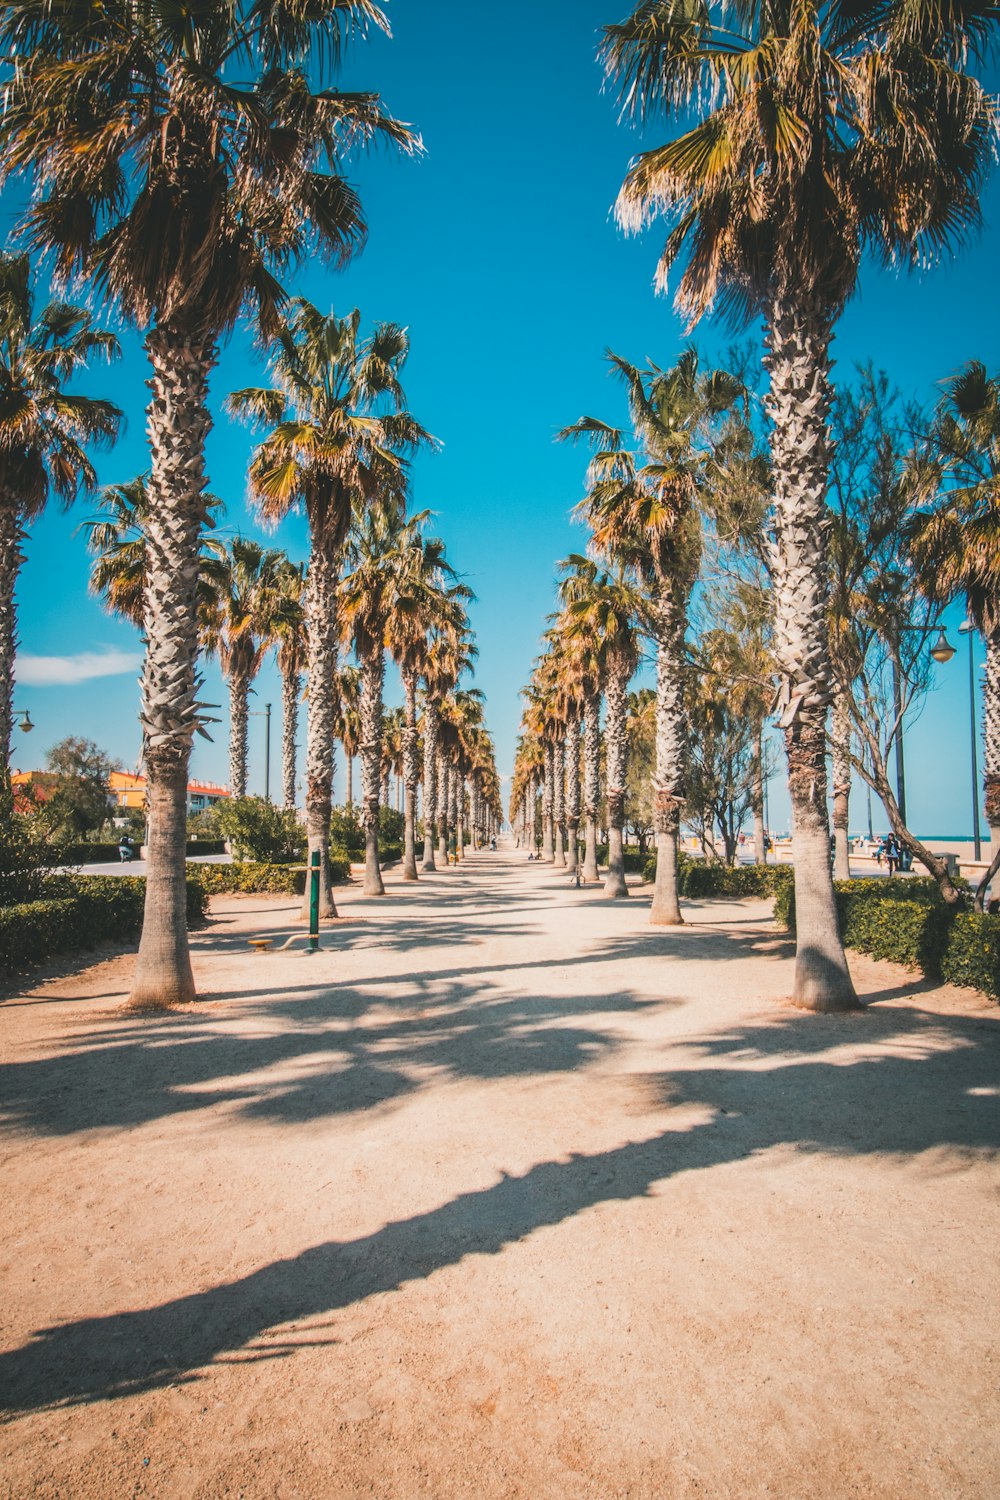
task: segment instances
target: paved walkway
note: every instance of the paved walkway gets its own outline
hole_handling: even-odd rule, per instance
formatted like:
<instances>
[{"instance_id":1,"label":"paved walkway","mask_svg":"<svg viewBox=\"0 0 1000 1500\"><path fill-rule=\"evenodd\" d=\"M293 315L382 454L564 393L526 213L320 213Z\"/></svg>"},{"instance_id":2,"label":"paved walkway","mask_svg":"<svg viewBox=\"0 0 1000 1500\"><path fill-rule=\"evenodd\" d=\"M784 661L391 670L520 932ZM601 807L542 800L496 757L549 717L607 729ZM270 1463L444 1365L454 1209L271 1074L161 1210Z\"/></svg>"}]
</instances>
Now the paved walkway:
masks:
<instances>
[{"instance_id":1,"label":"paved walkway","mask_svg":"<svg viewBox=\"0 0 1000 1500\"><path fill-rule=\"evenodd\" d=\"M805 1016L787 1006L791 951L759 902L689 904L683 930L650 930L645 894L615 904L508 850L405 886L394 871L385 900L337 891L346 919L325 929L323 951L247 952L248 934L297 935L293 903L254 897L214 901L212 923L193 939L200 1003L167 1018L123 1017L129 960L117 958L51 978L0 1008L3 1179L0 1392L13 1417L0 1432L0 1496L181 1500L514 1497L535 1500L878 1497L882 1500L991 1500L1000 1492L998 1368L998 1011L973 993L933 988L902 969L859 958L855 974L872 1007L847 1019Z\"/></svg>"}]
</instances>

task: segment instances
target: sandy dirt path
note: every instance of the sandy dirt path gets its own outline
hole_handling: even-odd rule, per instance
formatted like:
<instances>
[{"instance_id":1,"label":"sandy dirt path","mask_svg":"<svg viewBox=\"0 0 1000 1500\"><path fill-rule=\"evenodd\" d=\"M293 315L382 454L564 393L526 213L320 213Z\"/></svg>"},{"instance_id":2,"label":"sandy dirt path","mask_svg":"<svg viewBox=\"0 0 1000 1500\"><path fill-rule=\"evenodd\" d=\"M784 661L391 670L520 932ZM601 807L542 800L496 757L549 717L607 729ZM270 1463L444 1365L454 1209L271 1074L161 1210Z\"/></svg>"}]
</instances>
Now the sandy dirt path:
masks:
<instances>
[{"instance_id":1,"label":"sandy dirt path","mask_svg":"<svg viewBox=\"0 0 1000 1500\"><path fill-rule=\"evenodd\" d=\"M151 1020L120 1015L130 961L116 958L42 981L2 1006L2 1239L0 1495L9 1499L313 1500L481 1497L485 1500L752 1499L994 1500L1000 1492L999 1066L997 1009L972 992L932 987L896 966L856 958L852 968L872 1006L854 1018L809 1017L787 1007L791 953L760 902L689 903L683 931L651 931L643 894L615 904L507 851L406 886L394 875L381 902L349 890L321 954L246 952L248 932L293 933L291 903L273 899L221 900L193 946L201 999L191 1011Z\"/></svg>"}]
</instances>

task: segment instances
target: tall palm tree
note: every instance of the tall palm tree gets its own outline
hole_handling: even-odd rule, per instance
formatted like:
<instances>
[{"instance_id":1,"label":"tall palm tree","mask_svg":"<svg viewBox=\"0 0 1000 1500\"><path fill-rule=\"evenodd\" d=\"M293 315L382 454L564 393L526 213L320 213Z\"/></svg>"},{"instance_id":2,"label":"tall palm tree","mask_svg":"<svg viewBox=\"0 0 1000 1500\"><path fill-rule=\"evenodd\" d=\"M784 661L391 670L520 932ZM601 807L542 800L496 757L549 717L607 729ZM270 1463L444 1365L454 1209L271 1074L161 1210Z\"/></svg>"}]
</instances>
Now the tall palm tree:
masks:
<instances>
[{"instance_id":1,"label":"tall palm tree","mask_svg":"<svg viewBox=\"0 0 1000 1500\"><path fill-rule=\"evenodd\" d=\"M995 856L1000 850L1000 373L989 376L982 362L972 361L945 382L933 425L913 468L925 502L909 526L910 545L925 591L940 604L964 595L969 619L983 637L986 650L984 693L984 772L985 804Z\"/></svg>"},{"instance_id":2,"label":"tall palm tree","mask_svg":"<svg viewBox=\"0 0 1000 1500\"><path fill-rule=\"evenodd\" d=\"M275 549L265 549L254 540L237 535L222 553L204 559L201 572L211 595L202 637L207 654L217 656L230 688L230 784L233 798L246 797L248 773L248 698L267 653L276 641L282 570L289 563L284 553Z\"/></svg>"},{"instance_id":3,"label":"tall palm tree","mask_svg":"<svg viewBox=\"0 0 1000 1500\"><path fill-rule=\"evenodd\" d=\"M606 707L605 733L608 823L608 873L604 887L606 896L619 897L628 895L625 878L623 838L627 764L627 689L638 663L638 623L644 605L622 570L602 571L594 561L579 555L572 555L564 561L560 592L569 620L571 633L577 633L586 641L596 638L602 657Z\"/></svg>"},{"instance_id":4,"label":"tall palm tree","mask_svg":"<svg viewBox=\"0 0 1000 1500\"><path fill-rule=\"evenodd\" d=\"M148 589L149 551L148 547L149 495L147 476L141 475L125 483L104 487L99 494L100 513L83 523L87 548L95 557L90 576L90 592L103 599L111 613L143 630ZM205 527L210 530L216 525L215 513L222 508L222 502L216 496L205 496ZM211 596L199 568L198 610L201 624ZM210 537L202 542L203 555L219 555L222 545Z\"/></svg>"},{"instance_id":5,"label":"tall palm tree","mask_svg":"<svg viewBox=\"0 0 1000 1500\"><path fill-rule=\"evenodd\" d=\"M417 880L415 837L417 801L420 777L419 736L417 717L417 697L419 682L427 663L433 628L461 628L465 619L462 601L473 597L465 586L448 582L453 575L441 539L423 536L418 527L406 555L402 558L399 580L387 624L387 644L400 671L404 692L403 772L404 794L404 834L403 879Z\"/></svg>"},{"instance_id":6,"label":"tall palm tree","mask_svg":"<svg viewBox=\"0 0 1000 1500\"><path fill-rule=\"evenodd\" d=\"M856 287L863 249L918 261L977 224L979 190L995 140L995 106L965 66L990 43L995 18L981 9L890 4L862 9L835 4L700 4L681 10L670 0L643 0L624 22L604 29L603 58L629 109L641 118L662 110L682 125L678 137L642 153L630 165L618 202L619 222L634 231L661 213L673 221L657 274L661 288L675 264L684 261L677 299L692 324L718 300L734 315L764 318L772 431L775 636L794 828L797 941L794 1000L813 1010L853 1009L857 1003L840 940L829 863L825 723L832 696L823 540L828 457L829 347L837 317Z\"/></svg>"},{"instance_id":7,"label":"tall palm tree","mask_svg":"<svg viewBox=\"0 0 1000 1500\"><path fill-rule=\"evenodd\" d=\"M198 725L196 589L204 508L208 381L219 347L244 310L253 310L265 330L274 331L283 294L277 277L311 251L329 263L346 263L364 239L365 225L357 195L342 173L342 153L376 136L411 149L412 134L384 113L376 95L311 86L312 74L338 62L351 34L387 24L373 0L326 0L294 13L280 0L213 0L181 10L163 0L111 0L97 8L27 0L0 17L0 48L19 63L7 81L0 131L0 163L5 174L30 173L34 193L25 220L30 245L52 255L58 276L84 276L145 334L152 394L146 418L151 450L150 559L141 715L149 789L150 830L145 915L130 1003L139 1009L187 1001L195 995L186 932L185 847L186 792L192 737Z\"/></svg>"},{"instance_id":8,"label":"tall palm tree","mask_svg":"<svg viewBox=\"0 0 1000 1500\"><path fill-rule=\"evenodd\" d=\"M407 485L406 458L429 437L406 410L400 377L410 347L406 331L392 324L378 324L370 337L362 339L357 309L344 319L322 314L306 300L297 300L275 339L272 365L275 387L238 390L229 399L230 410L259 423L276 423L255 454L250 469L250 487L265 517L276 520L296 508L306 512L310 538L306 608L309 645L306 818L309 849L320 853L322 915L336 916L328 865L329 833L334 766L335 692L338 637L338 586L352 510L360 518L366 506L402 504Z\"/></svg>"},{"instance_id":9,"label":"tall palm tree","mask_svg":"<svg viewBox=\"0 0 1000 1500\"><path fill-rule=\"evenodd\" d=\"M701 523L697 508L698 478L703 459L696 442L701 425L724 414L744 394L738 381L721 370L702 376L695 351L688 349L675 366L666 372L650 362L643 370L612 353L607 357L627 388L632 428L638 451L630 451L622 430L587 416L563 432L562 437L587 437L596 450L588 476L588 494L577 510L592 525L597 553L627 566L650 597L649 622L657 653L657 692L654 826L658 865L649 921L666 926L682 923L678 889L678 856L688 734L683 689L689 598L698 574L701 552Z\"/></svg>"},{"instance_id":10,"label":"tall palm tree","mask_svg":"<svg viewBox=\"0 0 1000 1500\"><path fill-rule=\"evenodd\" d=\"M27 524L42 511L52 492L65 506L72 502L79 488L92 489L97 477L86 451L89 444L109 446L117 439L122 414L112 403L72 393L66 387L96 357L112 360L120 353L115 336L96 326L87 311L66 302L51 302L37 312L28 257L0 254L0 764L5 769L9 760L17 631L16 588Z\"/></svg>"},{"instance_id":11,"label":"tall palm tree","mask_svg":"<svg viewBox=\"0 0 1000 1500\"><path fill-rule=\"evenodd\" d=\"M446 861L447 847L447 799L441 773L443 763L439 742L439 727L442 703L454 689L464 673L472 668L477 652L463 612L461 618L436 622L431 629L429 645L423 666L424 708L422 719L424 756L423 779L424 846L421 867L425 872L435 871L435 831L438 835L438 853Z\"/></svg>"},{"instance_id":12,"label":"tall palm tree","mask_svg":"<svg viewBox=\"0 0 1000 1500\"><path fill-rule=\"evenodd\" d=\"M344 642L352 645L361 670L361 700L362 819L366 836L365 895L381 895L385 893L378 860L379 802L382 773L382 709L386 650L391 619L397 600L409 585L408 569L428 512L407 518L400 502L365 506L357 512L347 540L347 569L340 585L339 609Z\"/></svg>"},{"instance_id":13,"label":"tall palm tree","mask_svg":"<svg viewBox=\"0 0 1000 1500\"><path fill-rule=\"evenodd\" d=\"M306 572L304 564L295 564L286 557L277 570L272 630L276 648L277 663L282 680L282 779L284 807L294 810L296 803L296 772L298 715L303 673L307 660L307 644L304 603Z\"/></svg>"},{"instance_id":14,"label":"tall palm tree","mask_svg":"<svg viewBox=\"0 0 1000 1500\"><path fill-rule=\"evenodd\" d=\"M335 715L335 734L344 749L346 777L345 801L348 812L353 811L353 772L354 760L359 752L361 740L360 713L361 675L359 667L348 663L339 668L335 684L337 704Z\"/></svg>"}]
</instances>

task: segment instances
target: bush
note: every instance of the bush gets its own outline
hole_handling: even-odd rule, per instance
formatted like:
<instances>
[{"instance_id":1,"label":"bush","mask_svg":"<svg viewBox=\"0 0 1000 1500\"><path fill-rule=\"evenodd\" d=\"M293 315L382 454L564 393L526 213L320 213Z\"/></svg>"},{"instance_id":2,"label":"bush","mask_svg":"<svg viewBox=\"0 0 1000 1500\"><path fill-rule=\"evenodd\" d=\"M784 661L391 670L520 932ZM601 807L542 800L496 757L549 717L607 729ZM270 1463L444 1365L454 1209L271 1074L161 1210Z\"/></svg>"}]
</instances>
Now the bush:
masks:
<instances>
[{"instance_id":1,"label":"bush","mask_svg":"<svg viewBox=\"0 0 1000 1500\"><path fill-rule=\"evenodd\" d=\"M60 846L51 846L52 863L78 866L93 863L119 862L119 845L117 840L73 843ZM198 840L187 843L187 856L224 854L225 848L223 839L209 840Z\"/></svg>"},{"instance_id":2,"label":"bush","mask_svg":"<svg viewBox=\"0 0 1000 1500\"><path fill-rule=\"evenodd\" d=\"M353 854L363 851L365 844L364 834L354 807L349 808L334 808L331 813L330 832L330 842L339 848Z\"/></svg>"},{"instance_id":3,"label":"bush","mask_svg":"<svg viewBox=\"0 0 1000 1500\"><path fill-rule=\"evenodd\" d=\"M792 872L789 866L767 865L742 865L731 867L722 863L708 863L680 854L678 863L679 887L681 896L693 899L708 897L739 897L776 895L792 884ZM655 880L657 862L655 854L646 864L644 874L647 881Z\"/></svg>"},{"instance_id":4,"label":"bush","mask_svg":"<svg viewBox=\"0 0 1000 1500\"><path fill-rule=\"evenodd\" d=\"M301 895L305 890L306 870L301 866L247 861L230 864L193 865L188 867L189 880L197 881L206 894L288 894ZM342 883L350 877L350 858L344 851L331 850L329 863L332 883Z\"/></svg>"},{"instance_id":5,"label":"bush","mask_svg":"<svg viewBox=\"0 0 1000 1500\"><path fill-rule=\"evenodd\" d=\"M389 841L383 842L380 837L379 844L379 865L383 867L402 858L402 846L400 842Z\"/></svg>"},{"instance_id":6,"label":"bush","mask_svg":"<svg viewBox=\"0 0 1000 1500\"><path fill-rule=\"evenodd\" d=\"M40 899L0 909L0 970L10 971L43 961L58 953L89 948L104 941L127 942L137 937L141 929L145 896L145 877L84 877L61 875L46 879ZM187 914L189 927L203 920L206 905L205 894L198 882L187 879Z\"/></svg>"},{"instance_id":7,"label":"bush","mask_svg":"<svg viewBox=\"0 0 1000 1500\"><path fill-rule=\"evenodd\" d=\"M243 797L220 803L212 810L215 830L230 842L236 860L287 864L302 858L306 843L305 831L299 822L293 809L279 807L261 797Z\"/></svg>"},{"instance_id":8,"label":"bush","mask_svg":"<svg viewBox=\"0 0 1000 1500\"><path fill-rule=\"evenodd\" d=\"M626 873L644 874L650 856L634 846L626 846L623 851L624 857L624 869ZM608 846L600 843L597 847L597 859L599 865L606 865L608 856ZM655 862L655 854L653 858Z\"/></svg>"},{"instance_id":9,"label":"bush","mask_svg":"<svg viewBox=\"0 0 1000 1500\"><path fill-rule=\"evenodd\" d=\"M979 989L995 998L1000 998L1000 916L980 915L943 903L936 881L926 876L909 879L838 881L834 885L840 931L844 946L924 972L928 978ZM794 891L790 885L782 900L776 901L775 918L790 930L795 930Z\"/></svg>"}]
</instances>

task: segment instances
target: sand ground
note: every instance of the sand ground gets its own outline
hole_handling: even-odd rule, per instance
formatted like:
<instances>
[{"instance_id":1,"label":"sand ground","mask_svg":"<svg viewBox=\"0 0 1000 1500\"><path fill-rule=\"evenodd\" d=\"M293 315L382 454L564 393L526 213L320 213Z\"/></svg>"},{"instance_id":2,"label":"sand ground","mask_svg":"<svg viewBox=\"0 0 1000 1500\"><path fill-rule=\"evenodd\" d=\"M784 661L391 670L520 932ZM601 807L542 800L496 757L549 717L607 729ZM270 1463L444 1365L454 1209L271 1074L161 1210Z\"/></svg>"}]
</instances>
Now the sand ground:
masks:
<instances>
[{"instance_id":1,"label":"sand ground","mask_svg":"<svg viewBox=\"0 0 1000 1500\"><path fill-rule=\"evenodd\" d=\"M131 961L121 956L49 976L2 1006L2 1242L0 1495L8 1497L313 1500L481 1497L485 1500L754 1499L994 1500L1000 1494L999 1015L984 999L860 957L852 966L871 1007L852 1018L815 1018L789 1008L790 950L760 902L689 903L684 930L651 931L643 893L615 904L508 850L406 886L394 875L381 902L349 890L321 954L246 952L247 932L292 933L293 906L278 898L219 899L193 946L201 999L190 1011L151 1019L120 1014Z\"/></svg>"}]
</instances>

